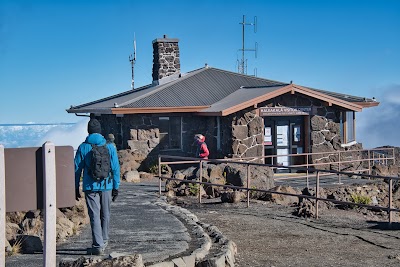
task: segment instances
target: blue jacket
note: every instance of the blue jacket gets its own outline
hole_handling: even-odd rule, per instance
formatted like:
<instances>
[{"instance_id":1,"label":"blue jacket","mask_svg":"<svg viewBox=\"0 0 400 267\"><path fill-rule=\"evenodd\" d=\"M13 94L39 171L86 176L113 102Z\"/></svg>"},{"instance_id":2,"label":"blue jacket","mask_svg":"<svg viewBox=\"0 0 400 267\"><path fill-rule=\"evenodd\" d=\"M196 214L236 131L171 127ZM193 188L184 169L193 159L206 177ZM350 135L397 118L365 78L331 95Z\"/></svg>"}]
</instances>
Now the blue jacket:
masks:
<instances>
[{"instance_id":1,"label":"blue jacket","mask_svg":"<svg viewBox=\"0 0 400 267\"><path fill-rule=\"evenodd\" d=\"M79 146L74 158L75 168L75 188L79 188L80 179L83 171L83 191L105 191L113 189L118 189L120 182L120 167L117 152L115 146L112 144L107 144L107 148L108 148L111 159L111 176L101 182L97 182L91 177L89 173L89 169L91 157L89 157L92 148L91 144L100 145L106 144L106 140L102 135L97 133L94 133L87 136L86 140Z\"/></svg>"}]
</instances>

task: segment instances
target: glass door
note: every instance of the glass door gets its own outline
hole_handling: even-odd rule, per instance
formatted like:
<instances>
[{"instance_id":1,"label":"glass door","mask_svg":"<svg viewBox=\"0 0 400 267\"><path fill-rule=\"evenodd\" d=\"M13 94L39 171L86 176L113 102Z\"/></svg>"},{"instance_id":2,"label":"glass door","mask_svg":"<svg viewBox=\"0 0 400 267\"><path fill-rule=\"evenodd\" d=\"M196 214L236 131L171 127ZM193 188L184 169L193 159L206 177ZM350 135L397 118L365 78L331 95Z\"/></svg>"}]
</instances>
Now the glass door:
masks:
<instances>
[{"instance_id":1,"label":"glass door","mask_svg":"<svg viewBox=\"0 0 400 267\"><path fill-rule=\"evenodd\" d=\"M276 123L276 141L277 139L276 145L277 165L281 165L286 166L290 165L289 156L286 155L290 154L290 144L289 125L289 121L285 120L278 120Z\"/></svg>"},{"instance_id":2,"label":"glass door","mask_svg":"<svg viewBox=\"0 0 400 267\"><path fill-rule=\"evenodd\" d=\"M304 116L296 116L288 117L281 116L279 117L264 117L264 142L265 156L271 155L275 157L265 157L265 163L268 164L281 165L286 166L302 164L304 160L302 157L288 156L290 154L300 154L304 152ZM278 171L288 171L284 169L278 169Z\"/></svg>"}]
</instances>

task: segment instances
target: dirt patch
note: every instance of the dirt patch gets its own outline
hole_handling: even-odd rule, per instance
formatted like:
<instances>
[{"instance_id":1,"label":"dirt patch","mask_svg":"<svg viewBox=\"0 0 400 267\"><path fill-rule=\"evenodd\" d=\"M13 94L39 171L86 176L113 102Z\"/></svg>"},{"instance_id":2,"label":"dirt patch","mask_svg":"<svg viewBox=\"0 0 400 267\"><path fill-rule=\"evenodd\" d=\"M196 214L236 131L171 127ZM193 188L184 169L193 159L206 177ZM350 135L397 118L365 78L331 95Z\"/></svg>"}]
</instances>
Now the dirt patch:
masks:
<instances>
[{"instance_id":1,"label":"dirt patch","mask_svg":"<svg viewBox=\"0 0 400 267\"><path fill-rule=\"evenodd\" d=\"M204 204L198 204L196 197L184 197L175 199L178 204L196 214L201 221L215 225L228 238L236 243L238 248L236 263L238 267L249 266L253 267L260 266L360 266L400 266L400 227L398 222L394 223L389 227L385 214L375 213L361 209L342 210L338 209L329 209L321 212L319 219L309 218L303 218L293 215L297 207L279 205L269 202L252 200L248 209L245 202L233 203L222 203L217 200L204 200Z\"/></svg>"}]
</instances>

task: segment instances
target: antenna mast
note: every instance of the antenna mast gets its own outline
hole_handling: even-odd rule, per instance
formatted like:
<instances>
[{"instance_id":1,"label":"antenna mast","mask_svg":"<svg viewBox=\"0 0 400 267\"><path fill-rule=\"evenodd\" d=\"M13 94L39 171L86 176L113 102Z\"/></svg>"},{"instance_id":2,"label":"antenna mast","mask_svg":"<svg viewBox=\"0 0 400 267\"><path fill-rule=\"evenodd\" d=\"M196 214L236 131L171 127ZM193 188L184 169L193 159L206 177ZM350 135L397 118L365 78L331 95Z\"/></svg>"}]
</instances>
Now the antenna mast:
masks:
<instances>
[{"instance_id":1,"label":"antenna mast","mask_svg":"<svg viewBox=\"0 0 400 267\"><path fill-rule=\"evenodd\" d=\"M134 35L133 48L134 52L133 53L133 57L132 54L129 56L129 60L131 64L131 74L132 78L131 83L131 88L133 91L134 87L134 67L136 60L136 42L135 33Z\"/></svg>"},{"instance_id":2,"label":"antenna mast","mask_svg":"<svg viewBox=\"0 0 400 267\"><path fill-rule=\"evenodd\" d=\"M239 61L238 59L238 73L245 74L247 75L247 59L245 59L245 51L255 51L255 56L257 59L257 55L258 45L256 41L255 45L255 48L253 49L246 49L245 46L245 26L254 26L254 33L258 32L257 31L257 18L255 15L254 19L254 23L246 23L245 19L245 15L243 15L243 21L238 24L242 24L242 48L238 50L241 51L242 51L242 59ZM256 74L256 70L255 68L255 72Z\"/></svg>"}]
</instances>

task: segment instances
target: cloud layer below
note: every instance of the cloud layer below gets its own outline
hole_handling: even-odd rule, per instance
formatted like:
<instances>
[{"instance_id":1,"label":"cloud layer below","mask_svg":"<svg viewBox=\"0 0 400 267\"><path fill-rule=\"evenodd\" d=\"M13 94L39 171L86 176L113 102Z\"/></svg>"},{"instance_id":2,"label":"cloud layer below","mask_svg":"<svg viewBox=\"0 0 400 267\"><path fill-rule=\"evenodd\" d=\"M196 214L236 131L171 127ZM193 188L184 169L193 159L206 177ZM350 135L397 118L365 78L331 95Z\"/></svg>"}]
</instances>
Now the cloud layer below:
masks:
<instances>
[{"instance_id":1,"label":"cloud layer below","mask_svg":"<svg viewBox=\"0 0 400 267\"><path fill-rule=\"evenodd\" d=\"M373 148L386 145L395 146L400 146L400 85L397 84L382 88L376 92L378 92L377 99L380 103L379 107L367 108L356 115L356 131L357 141L363 144L363 148Z\"/></svg>"}]
</instances>

